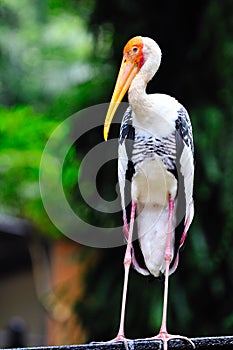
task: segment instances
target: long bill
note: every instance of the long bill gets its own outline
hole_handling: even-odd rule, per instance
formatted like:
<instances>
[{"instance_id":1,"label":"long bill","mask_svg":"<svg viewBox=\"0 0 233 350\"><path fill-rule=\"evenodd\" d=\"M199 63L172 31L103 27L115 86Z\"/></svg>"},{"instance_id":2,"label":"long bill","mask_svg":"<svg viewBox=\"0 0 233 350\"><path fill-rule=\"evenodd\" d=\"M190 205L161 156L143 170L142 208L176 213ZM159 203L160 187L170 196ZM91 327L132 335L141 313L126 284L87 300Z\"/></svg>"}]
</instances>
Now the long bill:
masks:
<instances>
[{"instance_id":1,"label":"long bill","mask_svg":"<svg viewBox=\"0 0 233 350\"><path fill-rule=\"evenodd\" d=\"M133 79L137 73L139 69L138 70L138 65L133 62L128 60L127 58L123 58L118 76L111 100L105 120L104 127L104 138L106 142L107 140L109 131L111 123L117 109L125 94L128 90Z\"/></svg>"}]
</instances>

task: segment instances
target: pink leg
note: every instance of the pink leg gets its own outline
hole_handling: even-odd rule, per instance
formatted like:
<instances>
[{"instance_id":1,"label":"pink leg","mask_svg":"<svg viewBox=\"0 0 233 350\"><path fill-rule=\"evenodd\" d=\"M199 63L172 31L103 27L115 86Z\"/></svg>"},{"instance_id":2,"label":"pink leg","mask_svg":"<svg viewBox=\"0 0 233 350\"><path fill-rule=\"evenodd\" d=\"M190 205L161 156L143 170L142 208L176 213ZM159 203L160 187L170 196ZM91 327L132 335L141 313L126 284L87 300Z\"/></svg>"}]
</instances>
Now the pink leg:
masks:
<instances>
[{"instance_id":1,"label":"pink leg","mask_svg":"<svg viewBox=\"0 0 233 350\"><path fill-rule=\"evenodd\" d=\"M167 334L167 312L168 292L169 268L172 257L171 248L171 241L172 221L172 217L174 206L174 201L170 199L169 200L169 208L168 227L167 240L164 259L165 257L165 280L164 291L163 312L161 328L159 334Z\"/></svg>"},{"instance_id":2,"label":"pink leg","mask_svg":"<svg viewBox=\"0 0 233 350\"><path fill-rule=\"evenodd\" d=\"M170 198L169 201L169 210L168 225L167 242L166 246L164 260L165 258L165 278L164 293L163 310L162 321L160 330L159 334L151 339L159 339L163 340L164 348L164 350L167 350L167 344L169 340L174 339L181 339L189 341L194 348L196 348L194 344L191 340L186 337L181 336L177 335L172 335L168 334L167 329L167 314L168 292L169 269L172 257L171 240L172 225L172 221L174 206L174 200Z\"/></svg>"},{"instance_id":3,"label":"pink leg","mask_svg":"<svg viewBox=\"0 0 233 350\"><path fill-rule=\"evenodd\" d=\"M108 343L120 341L123 341L125 345L125 348L128 349L127 340L125 337L124 332L125 313L126 303L127 291L128 283L129 271L132 260L132 240L134 223L135 217L136 207L136 203L132 201L130 224L129 231L125 213L123 214L124 226L124 232L127 239L127 245L124 260L124 268L125 270L124 281L122 299L121 311L120 324L117 336L113 339L106 342ZM98 344L102 344L104 342L94 342Z\"/></svg>"},{"instance_id":4,"label":"pink leg","mask_svg":"<svg viewBox=\"0 0 233 350\"><path fill-rule=\"evenodd\" d=\"M131 212L130 225L128 234L128 238L125 256L124 259L124 267L125 271L124 282L122 300L121 313L120 324L118 334L116 338L113 340L117 341L121 340L125 340L124 329L125 314L126 300L127 293L128 281L129 271L132 259L131 250L132 244L133 228L134 224L136 207L136 203L134 201L132 204Z\"/></svg>"},{"instance_id":5,"label":"pink leg","mask_svg":"<svg viewBox=\"0 0 233 350\"><path fill-rule=\"evenodd\" d=\"M128 229L128 225L127 220L126 212L127 211L123 210L123 231L126 238L128 240L129 233Z\"/></svg>"}]
</instances>

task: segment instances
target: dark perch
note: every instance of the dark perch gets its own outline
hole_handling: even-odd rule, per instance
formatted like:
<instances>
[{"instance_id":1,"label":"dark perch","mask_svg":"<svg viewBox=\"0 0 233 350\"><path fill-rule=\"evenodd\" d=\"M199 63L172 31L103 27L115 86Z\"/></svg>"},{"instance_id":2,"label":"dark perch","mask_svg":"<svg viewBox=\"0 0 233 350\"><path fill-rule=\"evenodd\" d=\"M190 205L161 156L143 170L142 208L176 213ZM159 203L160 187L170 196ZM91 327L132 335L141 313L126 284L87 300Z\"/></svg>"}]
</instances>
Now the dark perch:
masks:
<instances>
[{"instance_id":1,"label":"dark perch","mask_svg":"<svg viewBox=\"0 0 233 350\"><path fill-rule=\"evenodd\" d=\"M121 342L117 343L102 343L104 344L96 343L92 343L80 345L51 346L40 347L22 348L18 348L18 350L125 350L125 345ZM195 343L196 349L216 349L233 350L233 336L228 336L224 337L212 337L194 338L190 338ZM161 341L134 340L136 341L129 341L128 346L129 350L160 350L164 349ZM192 346L188 343L184 341L180 340L171 340L168 345L168 349L181 349L186 350L192 349Z\"/></svg>"}]
</instances>

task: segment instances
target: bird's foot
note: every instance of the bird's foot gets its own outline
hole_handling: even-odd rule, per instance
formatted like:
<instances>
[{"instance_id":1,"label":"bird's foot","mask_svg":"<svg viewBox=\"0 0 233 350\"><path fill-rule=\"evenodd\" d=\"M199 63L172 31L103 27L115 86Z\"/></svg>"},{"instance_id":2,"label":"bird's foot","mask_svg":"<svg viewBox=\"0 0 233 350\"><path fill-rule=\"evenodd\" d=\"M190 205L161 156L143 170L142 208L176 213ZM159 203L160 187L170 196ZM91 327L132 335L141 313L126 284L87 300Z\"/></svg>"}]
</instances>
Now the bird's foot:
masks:
<instances>
[{"instance_id":1,"label":"bird's foot","mask_svg":"<svg viewBox=\"0 0 233 350\"><path fill-rule=\"evenodd\" d=\"M146 338L146 340L162 340L163 344L163 350L167 350L168 348L168 342L171 340L180 339L188 342L192 345L193 349L195 349L195 345L193 341L187 337L178 335L172 335L164 331L160 331L160 333L159 334L155 336L150 338Z\"/></svg>"},{"instance_id":2,"label":"bird's foot","mask_svg":"<svg viewBox=\"0 0 233 350\"><path fill-rule=\"evenodd\" d=\"M98 344L108 344L118 342L123 342L126 350L130 350L128 343L128 342L132 341L132 340L125 337L124 334L118 334L116 337L110 340L106 341L97 342L93 342L91 343Z\"/></svg>"}]
</instances>

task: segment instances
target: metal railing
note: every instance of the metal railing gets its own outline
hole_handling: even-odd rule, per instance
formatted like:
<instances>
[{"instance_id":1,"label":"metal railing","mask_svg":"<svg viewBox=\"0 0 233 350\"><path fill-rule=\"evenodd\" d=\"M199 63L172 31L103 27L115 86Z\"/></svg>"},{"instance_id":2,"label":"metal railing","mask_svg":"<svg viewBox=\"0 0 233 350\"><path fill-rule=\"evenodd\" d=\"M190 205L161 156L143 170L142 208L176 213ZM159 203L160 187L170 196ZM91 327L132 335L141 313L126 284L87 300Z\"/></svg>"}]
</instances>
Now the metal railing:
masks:
<instances>
[{"instance_id":1,"label":"metal railing","mask_svg":"<svg viewBox=\"0 0 233 350\"><path fill-rule=\"evenodd\" d=\"M95 342L87 344L77 345L50 346L39 347L21 348L16 348L19 350L126 350L124 349L133 350L163 350L163 345L162 341L156 340L134 340L128 341L125 345L123 342L113 343L95 343ZM215 350L220 349L229 350L233 350L233 336L223 336L221 337L213 337L191 338L191 339L195 345L195 349L198 350L202 349L203 350L208 349ZM193 349L192 345L186 341L175 339L170 341L169 342L168 349L170 350L174 349L187 350Z\"/></svg>"}]
</instances>

